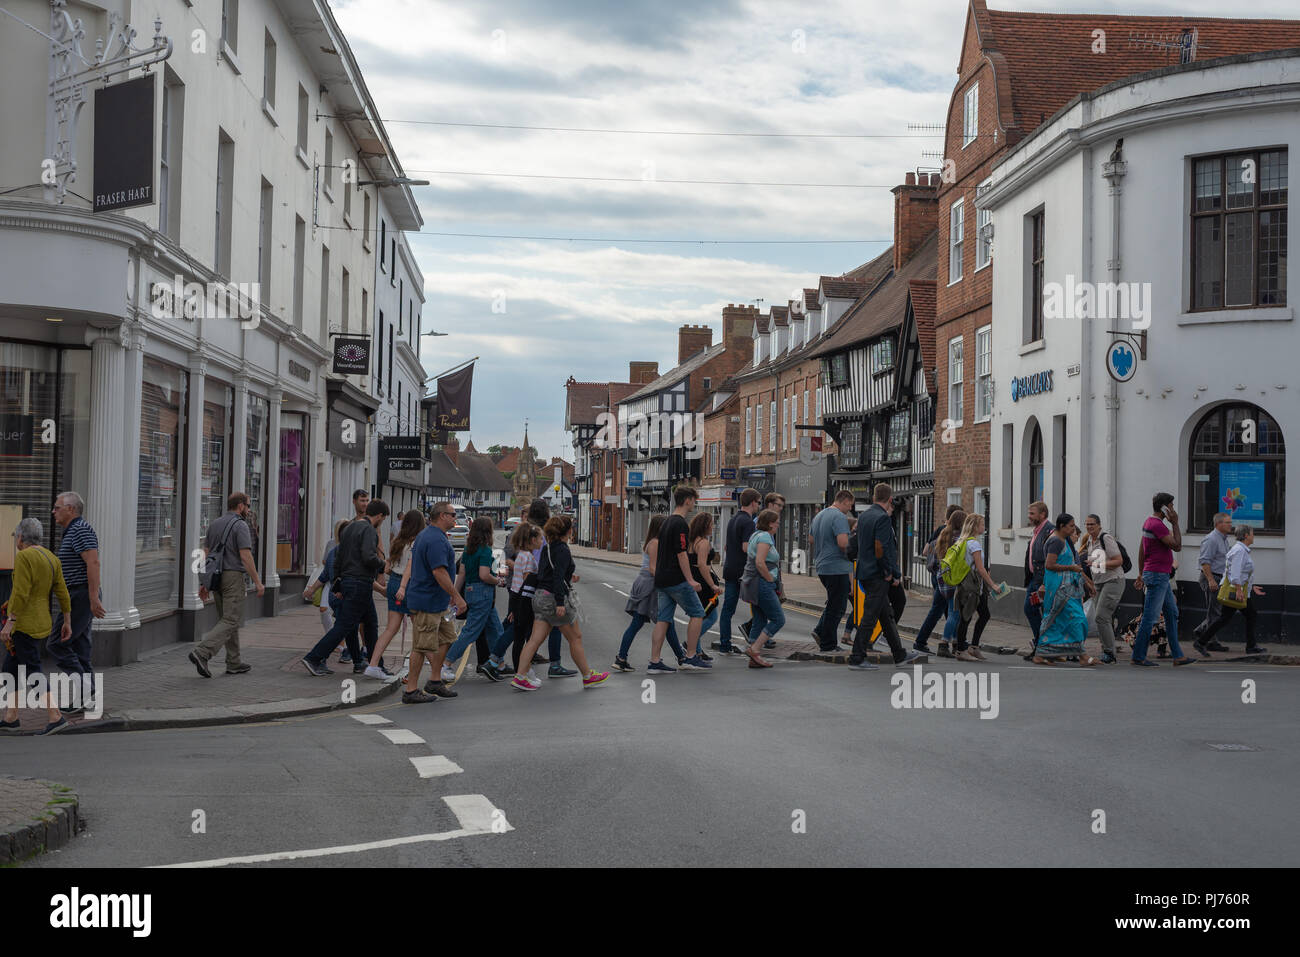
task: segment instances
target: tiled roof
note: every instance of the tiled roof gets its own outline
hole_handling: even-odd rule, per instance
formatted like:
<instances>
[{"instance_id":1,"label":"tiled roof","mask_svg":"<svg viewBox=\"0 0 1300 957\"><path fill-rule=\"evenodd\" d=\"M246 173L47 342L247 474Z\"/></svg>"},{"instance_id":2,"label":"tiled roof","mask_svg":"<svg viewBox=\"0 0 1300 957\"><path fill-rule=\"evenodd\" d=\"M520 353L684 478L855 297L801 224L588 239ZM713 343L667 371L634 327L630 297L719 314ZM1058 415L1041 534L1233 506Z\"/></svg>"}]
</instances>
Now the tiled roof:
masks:
<instances>
[{"instance_id":1,"label":"tiled roof","mask_svg":"<svg viewBox=\"0 0 1300 957\"><path fill-rule=\"evenodd\" d=\"M508 450L495 460L495 466L500 473L510 473L516 471L518 467L518 462L521 450L517 448L513 448Z\"/></svg>"},{"instance_id":2,"label":"tiled roof","mask_svg":"<svg viewBox=\"0 0 1300 957\"><path fill-rule=\"evenodd\" d=\"M822 276L819 280L819 285L822 292L827 298L842 298L855 299L867 292L868 284L864 281Z\"/></svg>"},{"instance_id":3,"label":"tiled roof","mask_svg":"<svg viewBox=\"0 0 1300 957\"><path fill-rule=\"evenodd\" d=\"M770 316L766 314L759 314L755 319L755 334L760 335L768 334L770 329Z\"/></svg>"},{"instance_id":4,"label":"tiled roof","mask_svg":"<svg viewBox=\"0 0 1300 957\"><path fill-rule=\"evenodd\" d=\"M788 326L789 319L788 314L788 307L780 306L773 306L771 309L771 319L773 324L778 327L784 327Z\"/></svg>"},{"instance_id":5,"label":"tiled roof","mask_svg":"<svg viewBox=\"0 0 1300 957\"><path fill-rule=\"evenodd\" d=\"M1149 48L1142 38L1177 38L1183 29L1197 30L1197 62L1237 54L1300 47L1300 20L1231 19L1199 17L1096 15L1017 12L986 9L983 0L972 2L982 48L997 64L998 54L1006 64L1005 85L999 76L999 100L1010 94L1011 103L1000 103L1003 124L1027 135L1077 96L1126 77L1179 63L1178 49ZM1094 30L1105 30L1106 52L1093 55Z\"/></svg>"},{"instance_id":6,"label":"tiled roof","mask_svg":"<svg viewBox=\"0 0 1300 957\"><path fill-rule=\"evenodd\" d=\"M643 385L634 383L608 383L608 404L612 407L616 407L619 402L641 389Z\"/></svg>"},{"instance_id":7,"label":"tiled roof","mask_svg":"<svg viewBox=\"0 0 1300 957\"><path fill-rule=\"evenodd\" d=\"M916 322L917 336L920 347L923 367L928 370L936 368L935 338L936 300L937 281L931 279L913 279L908 281L909 293Z\"/></svg>"},{"instance_id":8,"label":"tiled roof","mask_svg":"<svg viewBox=\"0 0 1300 957\"><path fill-rule=\"evenodd\" d=\"M803 288L804 306L806 311L815 311L820 308L819 303L818 290L815 288Z\"/></svg>"},{"instance_id":9,"label":"tiled roof","mask_svg":"<svg viewBox=\"0 0 1300 957\"><path fill-rule=\"evenodd\" d=\"M435 449L431 455L429 485L434 488L473 489L469 479L459 470L442 449Z\"/></svg>"},{"instance_id":10,"label":"tiled roof","mask_svg":"<svg viewBox=\"0 0 1300 957\"><path fill-rule=\"evenodd\" d=\"M467 449L460 452L457 465L458 469L470 482L469 488L478 491L510 491L513 485L501 472L498 465L493 463L490 457Z\"/></svg>"},{"instance_id":11,"label":"tiled roof","mask_svg":"<svg viewBox=\"0 0 1300 957\"><path fill-rule=\"evenodd\" d=\"M869 287L873 287L891 271L893 263L892 244L876 257L870 261L845 273L842 277L837 278L865 282Z\"/></svg>"},{"instance_id":12,"label":"tiled roof","mask_svg":"<svg viewBox=\"0 0 1300 957\"><path fill-rule=\"evenodd\" d=\"M570 426L595 425L601 412L606 411L603 407L607 402L609 383L578 382L571 379L567 386L567 421Z\"/></svg>"},{"instance_id":13,"label":"tiled roof","mask_svg":"<svg viewBox=\"0 0 1300 957\"><path fill-rule=\"evenodd\" d=\"M652 395L687 378L690 374L720 354L725 348L725 343L717 343L697 353L686 361L653 381L643 386L620 401L624 402Z\"/></svg>"}]
</instances>

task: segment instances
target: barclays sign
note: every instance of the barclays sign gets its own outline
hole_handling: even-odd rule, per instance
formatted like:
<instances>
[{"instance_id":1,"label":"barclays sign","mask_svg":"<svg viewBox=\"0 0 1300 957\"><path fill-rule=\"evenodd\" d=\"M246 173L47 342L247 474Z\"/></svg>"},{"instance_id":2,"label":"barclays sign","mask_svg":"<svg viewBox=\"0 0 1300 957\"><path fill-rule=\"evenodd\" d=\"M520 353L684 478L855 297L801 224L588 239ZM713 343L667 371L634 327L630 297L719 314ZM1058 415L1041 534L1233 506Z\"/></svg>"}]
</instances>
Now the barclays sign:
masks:
<instances>
[{"instance_id":1,"label":"barclays sign","mask_svg":"<svg viewBox=\"0 0 1300 957\"><path fill-rule=\"evenodd\" d=\"M1010 386L1010 396L1012 401L1016 403L1021 397L1053 391L1053 372L1049 370L1023 377L1013 377Z\"/></svg>"}]
</instances>

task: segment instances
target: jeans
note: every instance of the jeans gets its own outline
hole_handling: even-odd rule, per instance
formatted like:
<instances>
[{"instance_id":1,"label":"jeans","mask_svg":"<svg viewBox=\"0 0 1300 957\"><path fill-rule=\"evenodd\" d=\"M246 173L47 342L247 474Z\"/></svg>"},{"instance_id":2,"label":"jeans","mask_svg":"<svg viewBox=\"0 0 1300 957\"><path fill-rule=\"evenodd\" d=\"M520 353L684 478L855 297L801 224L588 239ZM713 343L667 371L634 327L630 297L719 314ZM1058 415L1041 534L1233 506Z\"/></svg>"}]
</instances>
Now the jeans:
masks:
<instances>
[{"instance_id":1,"label":"jeans","mask_svg":"<svg viewBox=\"0 0 1300 957\"><path fill-rule=\"evenodd\" d=\"M486 664L490 652L486 646L502 641L503 629L495 608L495 586L480 582L469 582L464 589L468 607L467 621L445 657L448 664L456 662L467 649L469 644L481 638L484 642L478 646L479 664Z\"/></svg>"},{"instance_id":2,"label":"jeans","mask_svg":"<svg viewBox=\"0 0 1300 957\"><path fill-rule=\"evenodd\" d=\"M1245 618L1246 642L1246 649L1250 650L1256 647L1257 640L1255 636L1256 618L1257 614L1254 597L1248 593L1246 607L1239 609L1225 605L1221 605L1219 614L1200 639L1204 644L1214 639L1220 629L1224 627L1238 611Z\"/></svg>"},{"instance_id":3,"label":"jeans","mask_svg":"<svg viewBox=\"0 0 1300 957\"><path fill-rule=\"evenodd\" d=\"M699 596L694 589L690 580L667 588L657 589L658 605L658 621L672 622L674 606L680 606L688 618L704 618L704 610Z\"/></svg>"},{"instance_id":4,"label":"jeans","mask_svg":"<svg viewBox=\"0 0 1300 957\"><path fill-rule=\"evenodd\" d=\"M827 603L815 629L819 644L823 649L836 647L840 623L844 616L852 586L850 574L840 574L818 575L827 593Z\"/></svg>"},{"instance_id":5,"label":"jeans","mask_svg":"<svg viewBox=\"0 0 1300 957\"><path fill-rule=\"evenodd\" d=\"M1042 619L1042 604L1032 604L1030 597L1037 592L1038 585L1033 583L1026 587L1026 595L1024 603L1024 613L1033 633L1033 644L1036 648L1039 638Z\"/></svg>"},{"instance_id":6,"label":"jeans","mask_svg":"<svg viewBox=\"0 0 1300 957\"><path fill-rule=\"evenodd\" d=\"M1126 587L1122 580L1116 579L1101 585L1094 603L1096 625L1104 651L1113 655L1116 649L1116 641L1114 629L1114 615Z\"/></svg>"},{"instance_id":7,"label":"jeans","mask_svg":"<svg viewBox=\"0 0 1300 957\"><path fill-rule=\"evenodd\" d=\"M1132 654L1132 661L1146 660L1151 631L1163 610L1170 653L1175 660L1184 657L1178 639L1178 609L1171 578L1168 573L1143 572L1142 578L1145 586L1143 611L1138 631L1135 637Z\"/></svg>"},{"instance_id":8,"label":"jeans","mask_svg":"<svg viewBox=\"0 0 1300 957\"><path fill-rule=\"evenodd\" d=\"M931 573L933 591L932 602L930 609L918 632L914 645L917 648L924 648L934 628L941 617L946 617L948 613L948 600L940 593L938 576Z\"/></svg>"},{"instance_id":9,"label":"jeans","mask_svg":"<svg viewBox=\"0 0 1300 957\"><path fill-rule=\"evenodd\" d=\"M511 647L514 639L514 616L508 613L506 619L502 624L502 631L500 637L492 644L491 651L492 657L499 660L503 658L506 649Z\"/></svg>"},{"instance_id":10,"label":"jeans","mask_svg":"<svg viewBox=\"0 0 1300 957\"><path fill-rule=\"evenodd\" d=\"M759 601L754 606L754 616L750 631L751 647L755 649L762 647L759 643L765 630L768 638L774 637L787 621L777 594L776 585L759 576L756 586Z\"/></svg>"},{"instance_id":11,"label":"jeans","mask_svg":"<svg viewBox=\"0 0 1300 957\"><path fill-rule=\"evenodd\" d=\"M305 656L308 661L320 667L341 641L346 643L350 655L354 663L369 661L378 638L378 623L373 599L372 582L366 579L354 578L342 578L341 583L342 599L339 604L334 626ZM358 625L364 629L366 648L365 657L362 659L357 637ZM243 588L241 570L240 587Z\"/></svg>"},{"instance_id":12,"label":"jeans","mask_svg":"<svg viewBox=\"0 0 1300 957\"><path fill-rule=\"evenodd\" d=\"M629 653L632 642L643 626L651 621L644 616L633 612L631 623L623 634L618 653L619 658L626 660ZM675 624L670 621L668 626L667 641L671 649L679 661L686 656L675 630Z\"/></svg>"},{"instance_id":13,"label":"jeans","mask_svg":"<svg viewBox=\"0 0 1300 957\"><path fill-rule=\"evenodd\" d=\"M856 632L850 657L850 664L862 663L876 623L879 621L896 663L907 656L903 649L890 604L890 585L882 578L873 578L858 582L864 593L863 613Z\"/></svg>"},{"instance_id":14,"label":"jeans","mask_svg":"<svg viewBox=\"0 0 1300 957\"><path fill-rule=\"evenodd\" d=\"M65 643L59 641L63 620L62 610L57 611L53 617L53 626L46 647L55 660L59 670L69 675L94 675L91 660L91 625L93 618L90 608L90 597L87 585L75 585L68 588L72 606L69 621L72 632L71 638Z\"/></svg>"},{"instance_id":15,"label":"jeans","mask_svg":"<svg viewBox=\"0 0 1300 957\"><path fill-rule=\"evenodd\" d=\"M729 581L724 581L724 595L720 605L719 625L720 647L725 650L731 648L732 622L733 616L739 602L739 581Z\"/></svg>"},{"instance_id":16,"label":"jeans","mask_svg":"<svg viewBox=\"0 0 1300 957\"><path fill-rule=\"evenodd\" d=\"M1206 613L1204 621L1193 630L1197 641L1204 642L1208 630L1212 628L1217 633L1218 629L1214 624L1223 614L1225 607L1219 604L1217 600L1217 589L1212 589L1202 573L1200 583L1204 595L1206 606Z\"/></svg>"}]
</instances>

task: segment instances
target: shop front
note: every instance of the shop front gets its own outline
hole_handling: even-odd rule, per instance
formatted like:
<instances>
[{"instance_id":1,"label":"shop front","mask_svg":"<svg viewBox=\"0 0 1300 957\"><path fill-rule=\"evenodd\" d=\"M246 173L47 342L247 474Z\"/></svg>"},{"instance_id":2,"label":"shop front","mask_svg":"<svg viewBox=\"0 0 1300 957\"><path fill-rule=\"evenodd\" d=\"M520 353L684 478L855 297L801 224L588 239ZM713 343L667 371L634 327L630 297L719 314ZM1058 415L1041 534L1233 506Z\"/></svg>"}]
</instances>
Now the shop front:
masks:
<instances>
[{"instance_id":1,"label":"shop front","mask_svg":"<svg viewBox=\"0 0 1300 957\"><path fill-rule=\"evenodd\" d=\"M779 541L782 545L787 569L794 574L815 575L813 556L808 544L808 536L812 520L827 502L828 462L823 456L820 461L812 464L797 461L778 463L775 467L775 490L786 498L786 506L781 516ZM804 562L793 562L794 548L804 551Z\"/></svg>"}]
</instances>

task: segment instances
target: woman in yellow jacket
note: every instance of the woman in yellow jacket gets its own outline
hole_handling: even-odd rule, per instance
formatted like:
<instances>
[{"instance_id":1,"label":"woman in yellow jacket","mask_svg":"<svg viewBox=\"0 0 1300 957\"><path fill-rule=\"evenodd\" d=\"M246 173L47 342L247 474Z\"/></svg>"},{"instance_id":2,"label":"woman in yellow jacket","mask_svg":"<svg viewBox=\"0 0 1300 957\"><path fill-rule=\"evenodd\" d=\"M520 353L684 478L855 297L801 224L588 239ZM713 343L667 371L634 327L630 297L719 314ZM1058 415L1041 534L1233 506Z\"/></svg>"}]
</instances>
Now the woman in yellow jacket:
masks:
<instances>
[{"instance_id":1,"label":"woman in yellow jacket","mask_svg":"<svg viewBox=\"0 0 1300 957\"><path fill-rule=\"evenodd\" d=\"M13 731L18 729L18 695L26 690L18 684L18 666L25 666L27 677L41 672L41 641L51 633L50 597L54 594L63 612L63 628L59 640L66 641L71 637L71 603L59 558L41 545L43 530L38 519L26 518L19 522L14 534L17 551L13 576L13 589L7 604L7 618L0 632L6 651L2 671L13 677L14 697L5 701L4 719L0 723L0 731ZM71 726L61 713L53 695L46 691L37 698L44 699L50 721L41 734L57 733Z\"/></svg>"}]
</instances>

